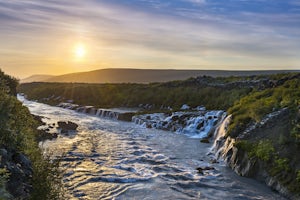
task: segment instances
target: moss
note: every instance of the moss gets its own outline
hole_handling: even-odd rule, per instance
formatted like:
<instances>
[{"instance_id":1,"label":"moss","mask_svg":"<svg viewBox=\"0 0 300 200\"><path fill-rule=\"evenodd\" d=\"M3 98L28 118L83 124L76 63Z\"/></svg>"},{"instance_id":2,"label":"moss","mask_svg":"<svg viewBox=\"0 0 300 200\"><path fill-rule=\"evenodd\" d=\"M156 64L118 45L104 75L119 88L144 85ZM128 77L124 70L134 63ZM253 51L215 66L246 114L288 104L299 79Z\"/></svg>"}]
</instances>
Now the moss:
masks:
<instances>
[{"instance_id":1,"label":"moss","mask_svg":"<svg viewBox=\"0 0 300 200\"><path fill-rule=\"evenodd\" d=\"M6 189L6 184L9 178L10 174L6 168L0 168L0 199L7 199L11 198L11 196L7 190Z\"/></svg>"},{"instance_id":2,"label":"moss","mask_svg":"<svg viewBox=\"0 0 300 200\"><path fill-rule=\"evenodd\" d=\"M296 110L300 104L299 100L300 94L300 80L298 76L292 74L289 76L285 75L284 77L287 79L284 84L273 88L267 89L260 91L255 91L237 101L233 106L228 109L228 113L232 114L233 118L229 127L228 135L235 137L237 136L237 132L239 133L243 131L248 126L250 122L259 122L265 115L280 109L286 107L290 108L290 110ZM294 128L293 132L296 138L298 137L299 129ZM290 117L294 120L296 112L293 113L295 114ZM293 125L296 126L296 124Z\"/></svg>"},{"instance_id":3,"label":"moss","mask_svg":"<svg viewBox=\"0 0 300 200\"><path fill-rule=\"evenodd\" d=\"M269 161L274 153L275 151L275 150L271 141L267 140L261 140L263 141L259 141L259 142L249 153L250 156L255 156L260 159L264 161Z\"/></svg>"},{"instance_id":4,"label":"moss","mask_svg":"<svg viewBox=\"0 0 300 200\"><path fill-rule=\"evenodd\" d=\"M254 144L245 140L242 140L235 142L234 145L236 147L239 149L241 149L247 152L251 152L253 150L254 146Z\"/></svg>"},{"instance_id":5,"label":"moss","mask_svg":"<svg viewBox=\"0 0 300 200\"><path fill-rule=\"evenodd\" d=\"M289 165L289 159L285 158L279 158L275 159L273 163L273 167L269 170L271 175L275 176L277 174L285 172L289 172L291 169Z\"/></svg>"}]
</instances>

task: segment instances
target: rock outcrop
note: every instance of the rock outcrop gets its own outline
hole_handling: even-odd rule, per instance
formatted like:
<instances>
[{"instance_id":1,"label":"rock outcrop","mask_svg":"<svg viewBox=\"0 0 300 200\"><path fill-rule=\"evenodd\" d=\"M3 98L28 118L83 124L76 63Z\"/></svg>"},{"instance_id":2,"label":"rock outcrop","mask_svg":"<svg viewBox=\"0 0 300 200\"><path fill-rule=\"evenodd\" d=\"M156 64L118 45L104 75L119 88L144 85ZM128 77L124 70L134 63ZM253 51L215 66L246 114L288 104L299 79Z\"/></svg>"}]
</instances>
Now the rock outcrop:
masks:
<instances>
[{"instance_id":1,"label":"rock outcrop","mask_svg":"<svg viewBox=\"0 0 300 200\"><path fill-rule=\"evenodd\" d=\"M259 181L263 182L274 190L278 191L282 195L291 199L298 199L300 196L296 196L289 191L286 185L282 184L277 177L272 176L270 173L270 164L262 160L249 156L249 153L242 148L239 148L235 143L242 140L249 142L256 142L265 139L272 141L274 141L274 145L276 146L278 138L283 134L288 134L287 132L289 124L288 122L289 114L289 109L282 109L266 116L263 120L258 123L255 123L248 127L244 132L240 133L237 137L233 138L229 136L226 136L228 126L231 120L231 116L226 117L221 125L216 129L215 134L215 141L212 150L218 158L224 159L225 163L230 167L238 174L242 176L249 177L253 178ZM291 153L292 149L286 149L287 153ZM279 154L281 152L276 152Z\"/></svg>"},{"instance_id":2,"label":"rock outcrop","mask_svg":"<svg viewBox=\"0 0 300 200\"><path fill-rule=\"evenodd\" d=\"M70 131L76 131L76 130L78 127L79 126L75 123L70 121L64 122L66 121L59 121L57 122L58 126L58 127L61 131L61 133L68 133Z\"/></svg>"},{"instance_id":3,"label":"rock outcrop","mask_svg":"<svg viewBox=\"0 0 300 200\"><path fill-rule=\"evenodd\" d=\"M32 187L30 181L32 177L33 173L32 164L31 166L31 161L24 155L15 151L16 150L7 149L3 147L4 148L0 148L0 168L3 168L7 170L8 174L8 181L6 185L6 189L12 197L14 199L25 199L29 198Z\"/></svg>"}]
</instances>

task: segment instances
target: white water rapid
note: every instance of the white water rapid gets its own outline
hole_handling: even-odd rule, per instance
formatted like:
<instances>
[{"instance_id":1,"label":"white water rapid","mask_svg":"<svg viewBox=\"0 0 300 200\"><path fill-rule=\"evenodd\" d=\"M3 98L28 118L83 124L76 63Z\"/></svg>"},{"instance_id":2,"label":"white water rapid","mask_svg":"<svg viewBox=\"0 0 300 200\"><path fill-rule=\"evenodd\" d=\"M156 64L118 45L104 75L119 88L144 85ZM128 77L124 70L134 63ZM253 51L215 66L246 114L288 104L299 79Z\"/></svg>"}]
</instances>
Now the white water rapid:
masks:
<instances>
[{"instance_id":1,"label":"white water rapid","mask_svg":"<svg viewBox=\"0 0 300 200\"><path fill-rule=\"evenodd\" d=\"M77 132L68 136L60 136L56 139L44 142L42 148L49 149L58 155L64 152L62 166L65 170L64 179L65 188L68 194L68 199L99 199L158 200L171 199L209 199L218 200L222 199L249 200L259 200L284 199L262 184L250 179L240 177L225 166L222 162L211 164L213 156L206 156L212 145L200 143L198 139L190 138L182 134L154 129L147 129L130 122L123 122L80 113L70 110L29 101L19 96L19 100L28 108L32 114L43 116L46 123L57 123L57 121L72 121L79 125ZM195 169L200 167L204 170L200 173Z\"/></svg>"}]
</instances>

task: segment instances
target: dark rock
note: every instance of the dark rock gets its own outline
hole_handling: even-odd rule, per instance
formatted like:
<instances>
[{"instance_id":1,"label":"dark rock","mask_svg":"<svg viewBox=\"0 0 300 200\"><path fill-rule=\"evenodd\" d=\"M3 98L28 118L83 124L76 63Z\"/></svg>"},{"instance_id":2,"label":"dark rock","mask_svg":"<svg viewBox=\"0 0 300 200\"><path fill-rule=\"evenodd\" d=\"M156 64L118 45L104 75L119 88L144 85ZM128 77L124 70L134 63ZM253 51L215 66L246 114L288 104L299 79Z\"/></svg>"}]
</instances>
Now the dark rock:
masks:
<instances>
[{"instance_id":1,"label":"dark rock","mask_svg":"<svg viewBox=\"0 0 300 200\"><path fill-rule=\"evenodd\" d=\"M197 173L204 174L204 171L214 170L216 168L208 166L207 166L205 167L198 167L195 169L199 172Z\"/></svg>"},{"instance_id":2,"label":"dark rock","mask_svg":"<svg viewBox=\"0 0 300 200\"><path fill-rule=\"evenodd\" d=\"M43 117L42 116L34 115L32 113L32 115L35 121L36 120L39 124L40 125L46 125L46 123L42 121Z\"/></svg>"},{"instance_id":3,"label":"dark rock","mask_svg":"<svg viewBox=\"0 0 300 200\"><path fill-rule=\"evenodd\" d=\"M8 153L6 149L0 149L0 158L3 159L7 159Z\"/></svg>"},{"instance_id":4,"label":"dark rock","mask_svg":"<svg viewBox=\"0 0 300 200\"><path fill-rule=\"evenodd\" d=\"M17 154L14 154L12 158L15 163L18 163L22 165L20 166L26 167L24 168L30 169L32 168L31 163L31 161L24 155L19 153L15 153Z\"/></svg>"},{"instance_id":5,"label":"dark rock","mask_svg":"<svg viewBox=\"0 0 300 200\"><path fill-rule=\"evenodd\" d=\"M197 129L200 130L204 125L204 121L202 121L197 125Z\"/></svg>"},{"instance_id":6,"label":"dark rock","mask_svg":"<svg viewBox=\"0 0 300 200\"><path fill-rule=\"evenodd\" d=\"M199 141L202 143L210 143L208 138L204 138Z\"/></svg>"},{"instance_id":7,"label":"dark rock","mask_svg":"<svg viewBox=\"0 0 300 200\"><path fill-rule=\"evenodd\" d=\"M172 117L172 121L177 121L179 118L179 116L177 115L173 116Z\"/></svg>"},{"instance_id":8,"label":"dark rock","mask_svg":"<svg viewBox=\"0 0 300 200\"><path fill-rule=\"evenodd\" d=\"M211 159L210 162L211 164L220 163L216 160L218 159Z\"/></svg>"},{"instance_id":9,"label":"dark rock","mask_svg":"<svg viewBox=\"0 0 300 200\"><path fill-rule=\"evenodd\" d=\"M213 167L207 166L202 169L204 170L215 170L215 168Z\"/></svg>"},{"instance_id":10,"label":"dark rock","mask_svg":"<svg viewBox=\"0 0 300 200\"><path fill-rule=\"evenodd\" d=\"M66 122L62 121L59 121L58 124L58 128L60 128L62 132L74 131L76 130L78 126L77 124L70 121Z\"/></svg>"},{"instance_id":11,"label":"dark rock","mask_svg":"<svg viewBox=\"0 0 300 200\"><path fill-rule=\"evenodd\" d=\"M256 143L262 140L262 139L271 141L274 148L276 149L279 156L288 158L295 167L299 161L299 155L293 152L297 152L298 148L297 146L289 145L285 145L283 149L279 139L282 135L286 137L290 137L290 125L289 121L290 117L288 109L282 109L266 115L259 123L249 125L246 130L240 130L236 136L232 136L220 138L216 149L220 156L222 156L226 164L234 170L239 175L252 178L265 183L274 190L287 197L293 199L299 199L299 194L293 194L289 191L290 181L285 181L285 182L280 181L280 176L285 178L285 180L289 180L291 175L288 174L283 170L279 172L274 177L270 173L270 169L272 169L272 162L264 161L257 158L249 156L247 151L237 146L233 145L237 141L243 141ZM294 198L293 195L298 196Z\"/></svg>"},{"instance_id":12,"label":"dark rock","mask_svg":"<svg viewBox=\"0 0 300 200\"><path fill-rule=\"evenodd\" d=\"M32 190L32 186L30 184L33 173L31 162L26 156L13 150L10 150L3 148L1 149L0 150L0 156L1 160L0 164L0 168L5 168L8 170L9 176L8 183L7 181L6 187L7 191L13 196L13 199L28 199L31 191Z\"/></svg>"},{"instance_id":13,"label":"dark rock","mask_svg":"<svg viewBox=\"0 0 300 200\"><path fill-rule=\"evenodd\" d=\"M163 121L162 124L162 126L164 126L168 124L168 122L167 121Z\"/></svg>"},{"instance_id":14,"label":"dark rock","mask_svg":"<svg viewBox=\"0 0 300 200\"><path fill-rule=\"evenodd\" d=\"M55 138L57 138L58 134L57 136L57 133L50 133L46 130L48 129L44 130L38 130L38 136L37 140L40 141L51 140Z\"/></svg>"},{"instance_id":15,"label":"dark rock","mask_svg":"<svg viewBox=\"0 0 300 200\"><path fill-rule=\"evenodd\" d=\"M200 167L198 167L195 169L199 172L197 173L204 174L203 171L204 170Z\"/></svg>"},{"instance_id":16,"label":"dark rock","mask_svg":"<svg viewBox=\"0 0 300 200\"><path fill-rule=\"evenodd\" d=\"M117 118L118 120L131 122L132 121L132 117L136 114L134 113L119 113L118 117Z\"/></svg>"}]
</instances>

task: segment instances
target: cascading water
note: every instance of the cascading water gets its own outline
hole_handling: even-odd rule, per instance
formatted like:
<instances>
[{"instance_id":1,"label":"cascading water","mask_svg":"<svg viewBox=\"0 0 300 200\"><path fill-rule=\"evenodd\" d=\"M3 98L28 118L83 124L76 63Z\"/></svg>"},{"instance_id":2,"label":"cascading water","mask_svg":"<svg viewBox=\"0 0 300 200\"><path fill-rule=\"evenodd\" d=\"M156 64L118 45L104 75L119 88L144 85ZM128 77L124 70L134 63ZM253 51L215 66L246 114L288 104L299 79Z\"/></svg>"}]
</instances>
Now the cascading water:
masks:
<instances>
[{"instance_id":1,"label":"cascading water","mask_svg":"<svg viewBox=\"0 0 300 200\"><path fill-rule=\"evenodd\" d=\"M222 119L216 128L215 132L214 133L214 142L211 148L211 150L216 156L218 158L222 157L224 154L226 152L231 148L234 142L232 138L228 144L228 141L224 139L227 132L228 127L232 117L231 115L225 116L227 115L223 115L222 118Z\"/></svg>"},{"instance_id":2,"label":"cascading water","mask_svg":"<svg viewBox=\"0 0 300 200\"><path fill-rule=\"evenodd\" d=\"M186 199L233 199L240 200L251 199L256 200L261 199L285 199L272 192L269 188L252 180L239 177L221 163L210 164L211 158L205 154L210 149L210 144L199 143L199 139L190 138L185 135L154 129L146 129L133 123L104 119L94 116L80 113L70 110L29 101L19 96L20 100L28 107L31 113L45 117L43 120L48 124L52 124L62 120L75 122L79 125L78 132L68 136L60 136L56 139L44 142L42 148L51 150L56 154L64 153L61 166L65 169L64 182L69 199Z\"/></svg>"},{"instance_id":3,"label":"cascading water","mask_svg":"<svg viewBox=\"0 0 300 200\"><path fill-rule=\"evenodd\" d=\"M123 120L122 115L123 115L129 114L134 115L132 114L138 111L138 109L126 109L122 108L108 109L96 108L92 106L80 106L76 104L68 103L61 103L57 106L63 108L73 110L77 112L92 115L94 115L102 118L119 119ZM129 121L127 120L125 120L125 121Z\"/></svg>"}]
</instances>

